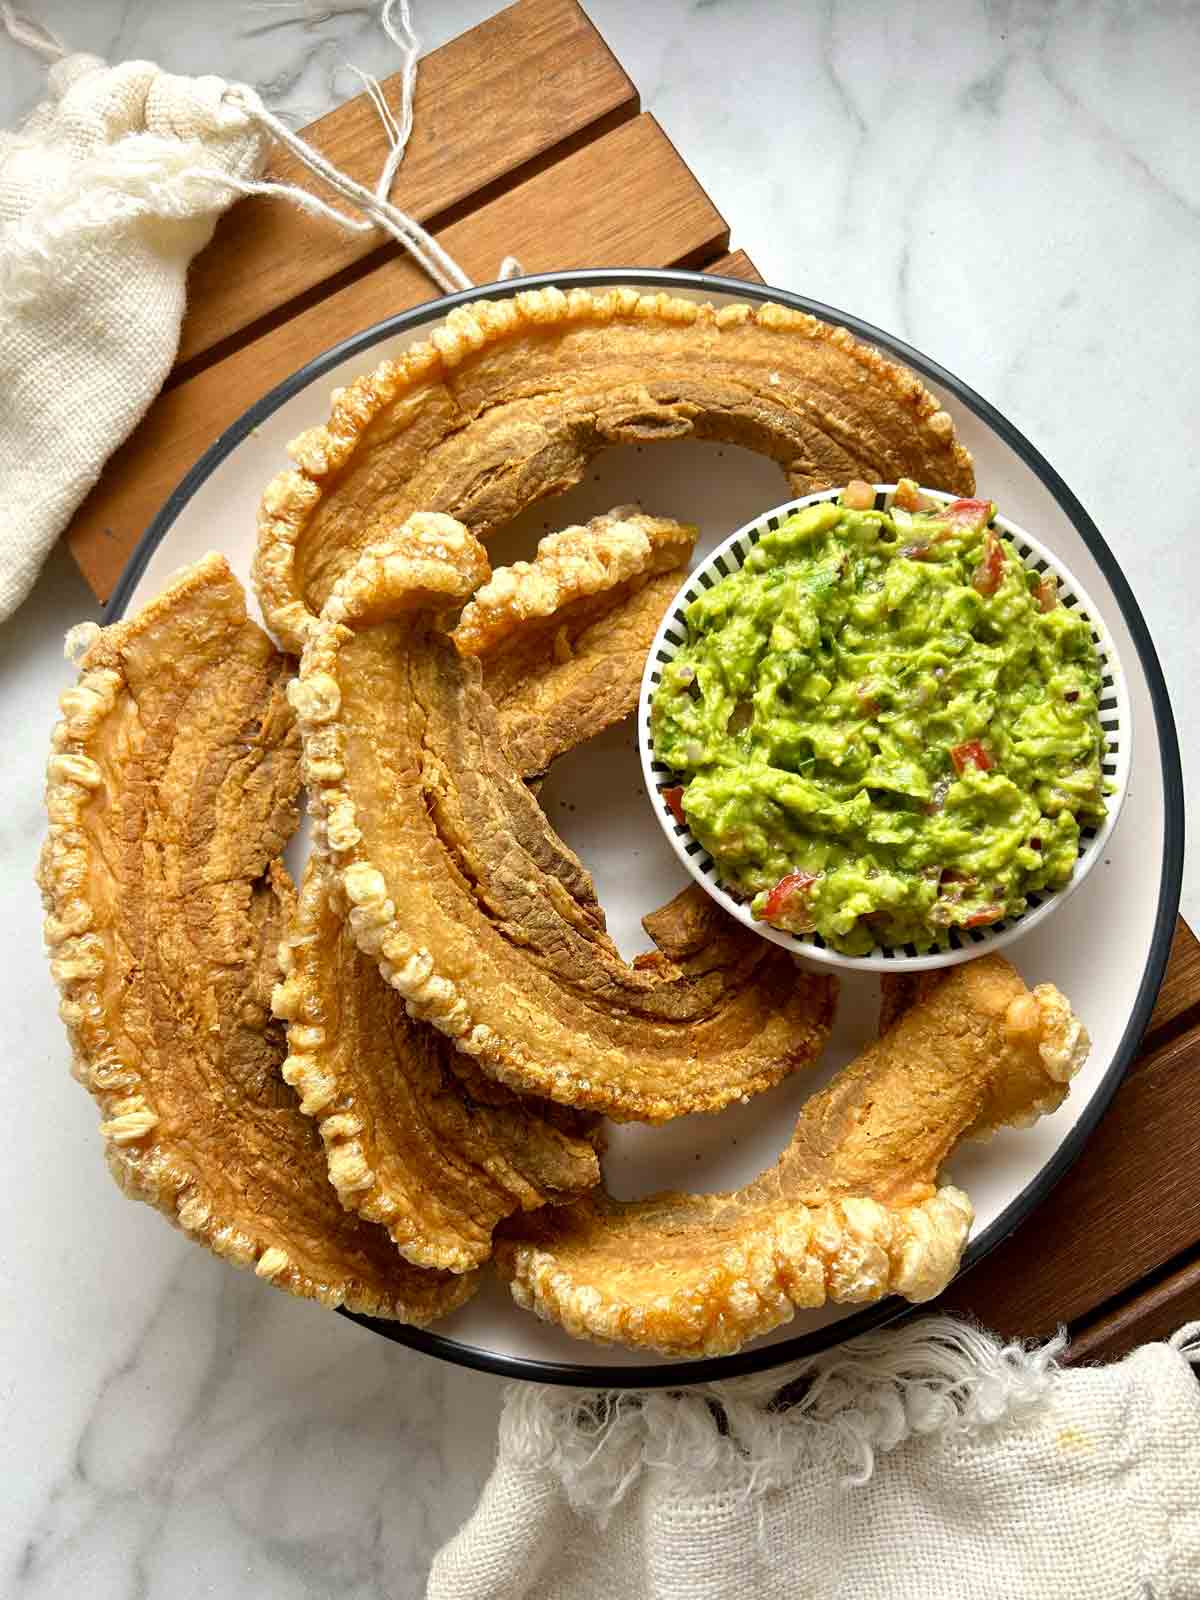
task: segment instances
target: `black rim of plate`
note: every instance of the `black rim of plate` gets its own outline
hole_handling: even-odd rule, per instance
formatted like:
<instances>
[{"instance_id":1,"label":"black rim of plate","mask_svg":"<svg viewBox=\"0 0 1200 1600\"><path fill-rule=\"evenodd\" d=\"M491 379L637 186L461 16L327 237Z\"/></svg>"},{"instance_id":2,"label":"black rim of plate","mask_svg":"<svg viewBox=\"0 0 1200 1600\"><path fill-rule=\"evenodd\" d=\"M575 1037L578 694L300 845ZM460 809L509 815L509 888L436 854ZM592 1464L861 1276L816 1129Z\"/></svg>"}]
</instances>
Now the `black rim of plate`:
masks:
<instances>
[{"instance_id":1,"label":"black rim of plate","mask_svg":"<svg viewBox=\"0 0 1200 1600\"><path fill-rule=\"evenodd\" d=\"M791 292L681 269L610 268L547 273L481 286L431 301L379 323L325 351L265 395L225 431L184 477L144 532L106 606L106 622L120 618L151 556L197 490L252 431L286 402L332 368L387 339L443 317L452 309L480 298L505 299L520 291L545 287L600 287L616 284L728 294L747 301L780 303L847 330L899 359L982 420L1034 472L1074 525L1101 569L1132 638L1145 675L1157 725L1164 794L1164 849L1154 930L1135 1003L1114 1057L1082 1117L1038 1174L969 1245L959 1271L966 1272L1025 1221L1077 1159L1111 1101L1135 1053L1152 1009L1171 948L1181 891L1184 835L1183 785L1176 731L1166 685L1149 630L1120 566L1084 507L1045 458L999 411L937 362L859 318ZM694 1360L611 1367L583 1362L578 1364L492 1353L438 1333L342 1312L347 1318L391 1340L463 1366L510 1378L587 1388L675 1388L766 1370L816 1353L883 1324L922 1311L893 1297L811 1332L730 1355Z\"/></svg>"}]
</instances>

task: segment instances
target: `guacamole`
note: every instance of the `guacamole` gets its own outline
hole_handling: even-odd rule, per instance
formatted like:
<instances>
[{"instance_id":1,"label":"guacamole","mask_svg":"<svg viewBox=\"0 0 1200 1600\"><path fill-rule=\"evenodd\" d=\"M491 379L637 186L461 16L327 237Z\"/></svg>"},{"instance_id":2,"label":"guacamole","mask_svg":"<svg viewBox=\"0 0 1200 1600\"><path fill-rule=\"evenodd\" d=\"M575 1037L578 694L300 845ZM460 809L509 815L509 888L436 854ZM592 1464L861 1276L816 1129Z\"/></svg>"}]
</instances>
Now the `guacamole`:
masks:
<instances>
[{"instance_id":1,"label":"guacamole","mask_svg":"<svg viewBox=\"0 0 1200 1600\"><path fill-rule=\"evenodd\" d=\"M706 590L686 609L687 640L664 670L652 703L654 754L681 776L664 797L713 858L724 884L751 899L753 915L792 932L818 932L831 947L854 956L880 945L946 946L952 930L985 926L1024 911L1029 895L1066 884L1076 860L1080 830L1104 818L1100 665L1088 623L1058 600L1054 580L1025 567L1008 539L990 526L996 507L975 499L926 510L914 485L902 484L890 513L873 509L873 490L856 483L841 498L797 511L761 537L742 568Z\"/></svg>"}]
</instances>

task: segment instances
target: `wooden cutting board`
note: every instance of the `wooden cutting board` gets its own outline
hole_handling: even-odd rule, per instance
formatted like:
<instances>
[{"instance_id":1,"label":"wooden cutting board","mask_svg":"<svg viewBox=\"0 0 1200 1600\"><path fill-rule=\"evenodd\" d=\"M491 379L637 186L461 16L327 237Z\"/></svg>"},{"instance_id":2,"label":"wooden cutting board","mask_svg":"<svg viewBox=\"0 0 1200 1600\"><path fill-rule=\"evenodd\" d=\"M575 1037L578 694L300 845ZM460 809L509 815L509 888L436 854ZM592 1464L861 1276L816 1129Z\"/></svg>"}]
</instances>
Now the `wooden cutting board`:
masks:
<instances>
[{"instance_id":1,"label":"wooden cutting board","mask_svg":"<svg viewBox=\"0 0 1200 1600\"><path fill-rule=\"evenodd\" d=\"M477 282L495 278L503 255L515 253L529 273L589 266L685 266L761 282L747 255L729 252L729 227L652 116L640 111L638 92L574 0L521 0L424 59L417 91L414 130L394 198L430 229ZM1109 1359L1200 1314L1200 1057L1200 944L1181 920L1164 984L1138 1058L1083 1156L1032 1220L953 1286L940 1304L970 1313L1007 1336L1035 1337L1069 1323L1075 1360ZM140 427L111 461L67 533L71 550L97 597L106 599L143 530L194 461L248 405L318 352L374 322L432 297L434 288L394 244L321 226L277 201L247 200L235 206L192 267L188 308L176 369ZM306 129L304 136L353 177L372 183L387 151L376 111L360 96ZM290 156L278 155L271 176L308 182Z\"/></svg>"}]
</instances>

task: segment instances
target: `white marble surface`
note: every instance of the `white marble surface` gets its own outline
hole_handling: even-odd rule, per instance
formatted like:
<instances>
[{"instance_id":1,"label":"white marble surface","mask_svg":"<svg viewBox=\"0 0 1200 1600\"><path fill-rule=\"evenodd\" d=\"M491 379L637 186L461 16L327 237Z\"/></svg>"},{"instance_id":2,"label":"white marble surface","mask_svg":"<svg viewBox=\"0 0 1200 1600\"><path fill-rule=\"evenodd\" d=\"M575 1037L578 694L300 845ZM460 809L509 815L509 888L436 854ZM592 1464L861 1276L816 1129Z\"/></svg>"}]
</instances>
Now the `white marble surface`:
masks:
<instances>
[{"instance_id":1,"label":"white marble surface","mask_svg":"<svg viewBox=\"0 0 1200 1600\"><path fill-rule=\"evenodd\" d=\"M1200 331L1200 178L1190 104L1200 47L1195 7L1185 4L739 3L735 0L588 0L591 14L768 279L861 314L927 350L997 403L1050 457L1090 510L1125 565L1165 662L1190 777L1200 736L1192 638L1200 597L1193 513ZM0 1592L11 1596L186 1597L206 1595L401 1597L419 1595L431 1553L467 1511L490 1464L501 1384L400 1350L225 1269L117 1194L101 1167L92 1106L65 1074L66 1053L42 959L31 870L41 827L41 762L55 695L69 677L58 646L68 624L97 613L67 557L57 552L24 610L0 631L0 684L9 736L0 770L0 963L11 1137L5 1168L1 1287ZM27 0L27 8L79 48L253 80L299 125L352 90L342 60L385 74L393 58L366 5L260 6L213 0ZM41 68L0 39L0 122L13 123L37 98ZM436 44L499 8L485 0L417 0L424 42ZM1200 872L1189 863L1183 909L1200 916Z\"/></svg>"}]
</instances>

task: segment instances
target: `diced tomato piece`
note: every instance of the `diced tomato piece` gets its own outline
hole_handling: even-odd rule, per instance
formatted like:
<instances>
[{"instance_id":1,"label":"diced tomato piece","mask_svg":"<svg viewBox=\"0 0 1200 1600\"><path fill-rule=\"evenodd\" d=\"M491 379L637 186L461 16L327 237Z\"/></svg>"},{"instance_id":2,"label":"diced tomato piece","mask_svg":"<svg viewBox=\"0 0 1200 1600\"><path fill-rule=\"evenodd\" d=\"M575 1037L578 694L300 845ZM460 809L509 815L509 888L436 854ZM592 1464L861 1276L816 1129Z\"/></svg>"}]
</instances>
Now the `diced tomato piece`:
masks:
<instances>
[{"instance_id":1,"label":"diced tomato piece","mask_svg":"<svg viewBox=\"0 0 1200 1600\"><path fill-rule=\"evenodd\" d=\"M763 906L763 915L765 920L774 921L788 912L789 907L793 908L796 899L807 894L818 875L803 871L796 871L786 875L769 891Z\"/></svg>"},{"instance_id":2,"label":"diced tomato piece","mask_svg":"<svg viewBox=\"0 0 1200 1600\"><path fill-rule=\"evenodd\" d=\"M872 718L879 714L880 706L875 694L875 683L869 679L856 685L853 692L861 714L866 717Z\"/></svg>"},{"instance_id":3,"label":"diced tomato piece","mask_svg":"<svg viewBox=\"0 0 1200 1600\"><path fill-rule=\"evenodd\" d=\"M684 791L682 786L673 786L662 789L660 793L675 819L682 826L687 826L682 804L682 799Z\"/></svg>"},{"instance_id":4,"label":"diced tomato piece","mask_svg":"<svg viewBox=\"0 0 1200 1600\"><path fill-rule=\"evenodd\" d=\"M909 512L919 512L922 507L922 500L918 486L914 480L903 478L898 483L893 496L893 505Z\"/></svg>"},{"instance_id":5,"label":"diced tomato piece","mask_svg":"<svg viewBox=\"0 0 1200 1600\"><path fill-rule=\"evenodd\" d=\"M1042 577L1034 592L1041 613L1047 613L1055 609L1058 603L1058 589L1057 580L1053 574L1046 573Z\"/></svg>"},{"instance_id":6,"label":"diced tomato piece","mask_svg":"<svg viewBox=\"0 0 1200 1600\"><path fill-rule=\"evenodd\" d=\"M851 480L846 486L841 497L843 506L849 509L862 511L873 509L875 502L875 491L873 486L862 480Z\"/></svg>"},{"instance_id":7,"label":"diced tomato piece","mask_svg":"<svg viewBox=\"0 0 1200 1600\"><path fill-rule=\"evenodd\" d=\"M951 748L950 755L957 772L961 775L970 765L984 772L991 770L993 763L987 752L978 740L970 740Z\"/></svg>"},{"instance_id":8,"label":"diced tomato piece","mask_svg":"<svg viewBox=\"0 0 1200 1600\"><path fill-rule=\"evenodd\" d=\"M980 595L987 597L995 594L1003 579L1005 564L1005 559L1002 545L994 533L989 532L985 538L983 557L973 576L973 586Z\"/></svg>"},{"instance_id":9,"label":"diced tomato piece","mask_svg":"<svg viewBox=\"0 0 1200 1600\"><path fill-rule=\"evenodd\" d=\"M990 925L1001 920L1004 914L1004 906L999 904L994 904L973 913L965 919L962 925L967 928Z\"/></svg>"},{"instance_id":10,"label":"diced tomato piece","mask_svg":"<svg viewBox=\"0 0 1200 1600\"><path fill-rule=\"evenodd\" d=\"M993 513L992 502L978 499L958 499L936 513L938 520L946 522L960 535L979 531L986 527Z\"/></svg>"},{"instance_id":11,"label":"diced tomato piece","mask_svg":"<svg viewBox=\"0 0 1200 1600\"><path fill-rule=\"evenodd\" d=\"M975 881L972 875L956 868L944 868L940 875L942 883L970 883Z\"/></svg>"}]
</instances>

